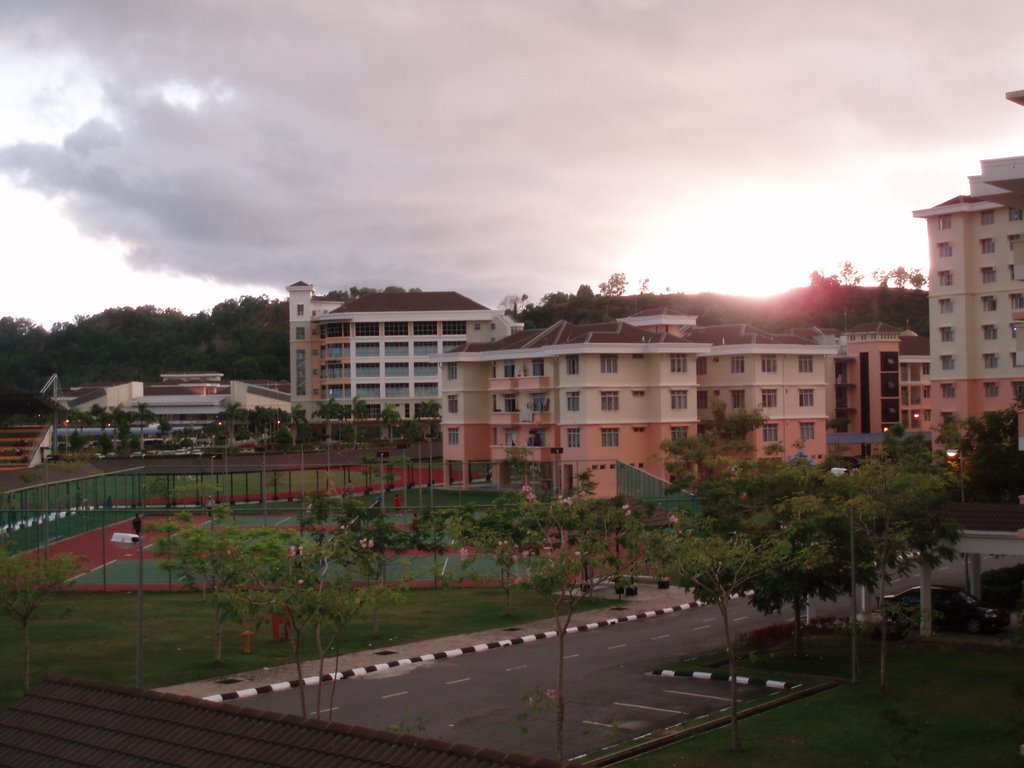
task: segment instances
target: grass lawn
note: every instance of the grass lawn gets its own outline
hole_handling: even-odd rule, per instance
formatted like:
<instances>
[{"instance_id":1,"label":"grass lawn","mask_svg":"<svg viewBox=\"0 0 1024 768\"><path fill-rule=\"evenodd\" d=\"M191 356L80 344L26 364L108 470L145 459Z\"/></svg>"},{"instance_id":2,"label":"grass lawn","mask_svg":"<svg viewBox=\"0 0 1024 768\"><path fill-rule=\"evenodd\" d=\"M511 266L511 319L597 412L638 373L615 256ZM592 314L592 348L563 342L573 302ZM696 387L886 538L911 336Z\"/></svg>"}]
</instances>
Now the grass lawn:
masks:
<instances>
[{"instance_id":1,"label":"grass lawn","mask_svg":"<svg viewBox=\"0 0 1024 768\"><path fill-rule=\"evenodd\" d=\"M741 721L742 753L732 753L729 728L706 733L629 761L630 768L671 768L685 766L745 768L755 766L917 766L971 768L1022 765L1017 749L1024 740L1024 649L945 642L907 641L890 645L888 696L880 697L878 645L866 640L860 645L861 677L856 685L848 684ZM788 676L817 675L848 678L850 669L848 638L824 635L809 640L809 659L797 660L787 650L760 653L743 664L740 674L786 680Z\"/></svg>"},{"instance_id":2,"label":"grass lawn","mask_svg":"<svg viewBox=\"0 0 1024 768\"><path fill-rule=\"evenodd\" d=\"M196 593L148 593L144 601L144 686L153 688L292 662L289 643L272 641L270 625L244 626L229 622L224 625L223 664L213 664L214 630L212 606ZM44 606L31 624L31 680L34 685L46 674L60 674L131 685L134 681L135 657L136 601L134 592L67 594ZM550 607L531 591L516 591L513 600L513 617L504 616L504 593L499 589L460 588L411 590L403 593L400 603L382 610L379 637L373 637L371 616L365 615L352 623L342 637L341 653L491 628L504 628L550 616ZM0 617L0 682L0 709L21 696L21 628L7 617ZM256 630L251 655L242 654L242 629ZM307 657L316 658L311 637ZM595 600L582 609L603 603Z\"/></svg>"}]
</instances>

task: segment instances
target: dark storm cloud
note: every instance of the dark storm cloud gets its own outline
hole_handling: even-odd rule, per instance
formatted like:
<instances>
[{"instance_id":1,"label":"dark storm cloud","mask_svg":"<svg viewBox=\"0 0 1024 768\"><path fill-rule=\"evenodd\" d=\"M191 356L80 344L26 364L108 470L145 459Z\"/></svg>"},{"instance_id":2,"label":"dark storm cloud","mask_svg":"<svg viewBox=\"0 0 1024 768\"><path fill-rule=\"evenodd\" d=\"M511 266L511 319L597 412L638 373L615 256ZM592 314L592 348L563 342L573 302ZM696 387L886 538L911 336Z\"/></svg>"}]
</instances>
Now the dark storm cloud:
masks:
<instances>
[{"instance_id":1,"label":"dark storm cloud","mask_svg":"<svg viewBox=\"0 0 1024 768\"><path fill-rule=\"evenodd\" d=\"M0 149L0 170L30 188L61 197L81 231L130 243L136 265L279 287L303 277L323 289L354 284L453 287L489 301L511 290L570 289L610 274L633 222L673 200L698 198L701 188L734 177L828 177L858 164L860 154L920 151L1000 135L1009 121L983 119L1002 92L1022 83L992 79L992 32L1024 20L1022 9L929 2L640 2L523 0L334 2L70 2L7 3L0 14L0 44L44 55L75 54L91 68L102 90L105 110L55 145L24 140Z\"/></svg>"}]
</instances>

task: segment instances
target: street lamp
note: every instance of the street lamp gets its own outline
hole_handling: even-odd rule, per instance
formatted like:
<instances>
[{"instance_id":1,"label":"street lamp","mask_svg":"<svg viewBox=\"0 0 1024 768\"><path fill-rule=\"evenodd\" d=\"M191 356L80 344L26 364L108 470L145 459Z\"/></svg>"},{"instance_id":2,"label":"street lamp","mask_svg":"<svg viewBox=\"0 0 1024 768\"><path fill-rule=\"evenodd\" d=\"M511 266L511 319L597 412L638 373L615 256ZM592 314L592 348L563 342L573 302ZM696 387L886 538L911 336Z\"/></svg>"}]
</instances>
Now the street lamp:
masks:
<instances>
[{"instance_id":1,"label":"street lamp","mask_svg":"<svg viewBox=\"0 0 1024 768\"><path fill-rule=\"evenodd\" d=\"M946 450L946 454L950 461L956 461L959 469L959 478L961 502L965 502L965 496L964 475L962 455L961 450L954 448L950 448Z\"/></svg>"},{"instance_id":2,"label":"street lamp","mask_svg":"<svg viewBox=\"0 0 1024 768\"><path fill-rule=\"evenodd\" d=\"M143 630L143 552L144 544L140 533L114 532L112 536L112 543L125 546L137 545L138 574L137 578L136 633L136 663L135 684L137 688L142 688ZM141 529L140 525L136 528Z\"/></svg>"}]
</instances>

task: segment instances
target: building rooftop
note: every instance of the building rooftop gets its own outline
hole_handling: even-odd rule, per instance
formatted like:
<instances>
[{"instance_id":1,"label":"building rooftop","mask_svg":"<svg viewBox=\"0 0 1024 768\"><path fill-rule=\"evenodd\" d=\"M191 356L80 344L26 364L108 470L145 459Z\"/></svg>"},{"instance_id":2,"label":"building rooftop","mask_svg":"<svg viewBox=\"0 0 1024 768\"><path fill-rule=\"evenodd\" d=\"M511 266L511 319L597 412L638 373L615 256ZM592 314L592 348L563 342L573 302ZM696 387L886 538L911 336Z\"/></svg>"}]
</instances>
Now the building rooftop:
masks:
<instances>
[{"instance_id":1,"label":"building rooftop","mask_svg":"<svg viewBox=\"0 0 1024 768\"><path fill-rule=\"evenodd\" d=\"M455 311L488 311L488 308L454 291L418 292L384 292L368 294L348 302L320 317L329 317L333 314L392 312L432 312Z\"/></svg>"},{"instance_id":2,"label":"building rooftop","mask_svg":"<svg viewBox=\"0 0 1024 768\"><path fill-rule=\"evenodd\" d=\"M0 714L0 764L14 766L160 766L167 768L206 765L221 768L248 768L256 764L267 767L348 768L559 768L561 762L454 744L412 735L378 731L361 727L220 705L179 695L51 676Z\"/></svg>"}]
</instances>

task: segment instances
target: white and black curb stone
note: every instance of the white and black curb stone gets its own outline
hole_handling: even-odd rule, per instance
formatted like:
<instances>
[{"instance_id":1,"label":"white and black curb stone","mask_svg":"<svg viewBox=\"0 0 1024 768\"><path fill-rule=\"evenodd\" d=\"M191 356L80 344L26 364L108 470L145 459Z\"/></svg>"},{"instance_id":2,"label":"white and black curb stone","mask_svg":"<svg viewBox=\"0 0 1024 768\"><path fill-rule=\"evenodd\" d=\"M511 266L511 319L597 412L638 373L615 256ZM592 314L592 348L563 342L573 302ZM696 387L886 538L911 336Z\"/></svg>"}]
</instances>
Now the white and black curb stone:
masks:
<instances>
[{"instance_id":1,"label":"white and black curb stone","mask_svg":"<svg viewBox=\"0 0 1024 768\"><path fill-rule=\"evenodd\" d=\"M348 678L357 677L406 665L449 658L556 637L557 632L550 630L545 632L438 652L349 670L266 685L203 697L205 701L220 702L250 698L261 694L272 693L304 686L312 686ZM566 633L576 633L627 622L635 621L692 609L704 605L700 600L689 603L648 611L623 617L616 617L567 628Z\"/></svg>"},{"instance_id":2,"label":"white and black curb stone","mask_svg":"<svg viewBox=\"0 0 1024 768\"><path fill-rule=\"evenodd\" d=\"M673 677L690 677L694 679L728 681L732 678L726 673L715 672L660 670L655 670L651 673L656 676ZM801 685L768 679L753 678L744 676L736 676L736 683L744 685L756 685L779 690L793 690Z\"/></svg>"}]
</instances>

